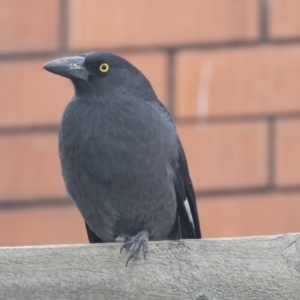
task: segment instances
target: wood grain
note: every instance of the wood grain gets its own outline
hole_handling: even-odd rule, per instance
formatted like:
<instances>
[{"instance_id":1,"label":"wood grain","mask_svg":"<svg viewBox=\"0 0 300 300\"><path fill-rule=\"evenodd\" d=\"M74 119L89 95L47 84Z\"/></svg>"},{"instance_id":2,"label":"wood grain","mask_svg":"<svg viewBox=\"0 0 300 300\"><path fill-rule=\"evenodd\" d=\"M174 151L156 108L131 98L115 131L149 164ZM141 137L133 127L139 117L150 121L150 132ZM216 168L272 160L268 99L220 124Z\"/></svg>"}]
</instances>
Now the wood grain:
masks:
<instances>
[{"instance_id":1,"label":"wood grain","mask_svg":"<svg viewBox=\"0 0 300 300\"><path fill-rule=\"evenodd\" d=\"M285 299L300 300L300 234L286 234L282 235L227 239L212 239L150 242L148 255L145 261L140 254L136 260L130 261L129 266L125 267L127 252L119 254L120 244L76 245L4 248L0 248L0 299L86 299L156 299L231 300L235 299L260 300L264 299L281 300Z\"/></svg>"}]
</instances>

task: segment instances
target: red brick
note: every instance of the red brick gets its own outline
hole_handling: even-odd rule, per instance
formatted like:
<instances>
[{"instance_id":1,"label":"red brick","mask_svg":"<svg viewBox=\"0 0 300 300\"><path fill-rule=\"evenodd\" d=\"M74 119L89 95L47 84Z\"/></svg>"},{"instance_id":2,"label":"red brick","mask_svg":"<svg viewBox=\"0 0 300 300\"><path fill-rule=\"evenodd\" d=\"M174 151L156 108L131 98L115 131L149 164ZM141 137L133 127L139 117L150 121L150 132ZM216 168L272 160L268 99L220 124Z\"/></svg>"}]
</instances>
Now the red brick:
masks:
<instances>
[{"instance_id":1,"label":"red brick","mask_svg":"<svg viewBox=\"0 0 300 300\"><path fill-rule=\"evenodd\" d=\"M276 140L275 161L276 165L275 170L276 171L275 176L276 183L280 186L300 185L300 120L283 120L276 123Z\"/></svg>"},{"instance_id":2,"label":"red brick","mask_svg":"<svg viewBox=\"0 0 300 300\"><path fill-rule=\"evenodd\" d=\"M221 4L219 0L154 0L150 1L144 0L130 0L124 1L112 0L108 1L100 0L90 0L88 6L84 0L72 0L70 4L70 46L75 49L92 48L100 48L155 45L171 45L200 42L217 42L235 40L250 40L258 37L258 0L222 0Z\"/></svg>"},{"instance_id":3,"label":"red brick","mask_svg":"<svg viewBox=\"0 0 300 300\"><path fill-rule=\"evenodd\" d=\"M56 123L59 122L65 106L74 94L72 85L70 81L62 77L50 73L42 69L44 63L54 58L49 58L44 60L21 61L2 63L0 65L0 97L1 101L0 118L0 126L11 125L26 125Z\"/></svg>"},{"instance_id":4,"label":"red brick","mask_svg":"<svg viewBox=\"0 0 300 300\"><path fill-rule=\"evenodd\" d=\"M185 51L178 54L176 61L176 116L183 117L208 116L235 115L245 115L265 113L274 113L293 112L300 109L300 87L299 83L300 73L300 46L294 46L277 47L266 46L262 47L232 49L209 51Z\"/></svg>"},{"instance_id":5,"label":"red brick","mask_svg":"<svg viewBox=\"0 0 300 300\"><path fill-rule=\"evenodd\" d=\"M300 220L299 216L300 206L300 193L293 194L284 194L248 195L221 197L202 199L198 199L198 209L200 217L200 221L203 237L207 238L218 237L229 237L265 235L279 234L293 232L300 232Z\"/></svg>"},{"instance_id":6,"label":"red brick","mask_svg":"<svg viewBox=\"0 0 300 300\"><path fill-rule=\"evenodd\" d=\"M187 125L178 126L179 134L188 159L190 173L195 189L200 190L241 188L266 185L267 181L267 127L265 123L261 122L247 122L243 123L211 124L212 125L200 124L191 126Z\"/></svg>"},{"instance_id":7,"label":"red brick","mask_svg":"<svg viewBox=\"0 0 300 300\"><path fill-rule=\"evenodd\" d=\"M59 47L59 23L60 19L59 6L60 0L46 0L42 1L38 0L8 0L10 1L0 0L0 45L1 43L0 52L5 53L12 52L45 51L54 50Z\"/></svg>"},{"instance_id":8,"label":"red brick","mask_svg":"<svg viewBox=\"0 0 300 300\"><path fill-rule=\"evenodd\" d=\"M273 0L269 2L269 26L270 36L273 38L291 38L300 36L300 2L297 0Z\"/></svg>"},{"instance_id":9,"label":"red brick","mask_svg":"<svg viewBox=\"0 0 300 300\"><path fill-rule=\"evenodd\" d=\"M116 53L129 61L139 69L143 72L143 73L148 79L152 85L158 97L163 103L167 105L167 99L168 95L167 90L167 55L161 52L146 53L148 54L141 53L137 54L120 53Z\"/></svg>"},{"instance_id":10,"label":"red brick","mask_svg":"<svg viewBox=\"0 0 300 300\"><path fill-rule=\"evenodd\" d=\"M66 193L61 174L58 153L58 143L56 134L49 134L47 135L4 136L0 138L0 199L15 198L27 199L36 198L66 197Z\"/></svg>"},{"instance_id":11,"label":"red brick","mask_svg":"<svg viewBox=\"0 0 300 300\"><path fill-rule=\"evenodd\" d=\"M16 246L37 245L60 244L65 244L88 243L83 219L76 208L71 205L67 207L32 209L10 210L0 210L0 246Z\"/></svg>"}]
</instances>

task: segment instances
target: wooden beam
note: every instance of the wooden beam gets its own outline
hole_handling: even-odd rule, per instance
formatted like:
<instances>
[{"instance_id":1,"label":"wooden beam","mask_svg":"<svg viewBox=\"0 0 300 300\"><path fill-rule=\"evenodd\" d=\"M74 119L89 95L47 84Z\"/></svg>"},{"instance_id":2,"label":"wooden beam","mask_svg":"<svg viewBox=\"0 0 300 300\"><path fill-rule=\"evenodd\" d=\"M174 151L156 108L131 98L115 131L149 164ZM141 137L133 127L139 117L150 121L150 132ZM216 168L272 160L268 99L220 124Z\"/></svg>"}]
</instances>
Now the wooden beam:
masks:
<instances>
[{"instance_id":1,"label":"wooden beam","mask_svg":"<svg viewBox=\"0 0 300 300\"><path fill-rule=\"evenodd\" d=\"M231 300L235 299L246 300L261 300L265 299L276 300L300 300L300 234L286 234L285 235L239 238L191 240L150 242L148 255L145 261L141 255L135 260L130 261L128 267L125 266L127 255L126 251L120 255L120 244L75 245L30 247L0 248L0 299L20 299L24 300L43 299L107 299L111 300L138 299L154 299Z\"/></svg>"}]
</instances>

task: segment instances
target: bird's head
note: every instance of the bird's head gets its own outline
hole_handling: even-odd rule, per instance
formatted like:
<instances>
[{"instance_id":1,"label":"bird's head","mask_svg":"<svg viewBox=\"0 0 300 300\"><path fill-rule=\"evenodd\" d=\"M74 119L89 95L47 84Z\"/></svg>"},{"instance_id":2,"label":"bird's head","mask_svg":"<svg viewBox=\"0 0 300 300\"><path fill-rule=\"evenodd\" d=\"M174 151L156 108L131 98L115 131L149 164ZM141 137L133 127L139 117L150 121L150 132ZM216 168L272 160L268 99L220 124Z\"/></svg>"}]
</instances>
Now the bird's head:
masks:
<instances>
[{"instance_id":1,"label":"bird's head","mask_svg":"<svg viewBox=\"0 0 300 300\"><path fill-rule=\"evenodd\" d=\"M148 89L152 93L153 91L151 85L145 77L139 70L126 60L112 53L100 51L102 52L89 52L77 56L61 58L50 61L44 65L44 69L50 72L69 78L73 82L75 89L77 95L92 95L98 97L104 96L108 94L116 93L121 94L129 90L137 92L137 94L141 87L144 91Z\"/></svg>"}]
</instances>

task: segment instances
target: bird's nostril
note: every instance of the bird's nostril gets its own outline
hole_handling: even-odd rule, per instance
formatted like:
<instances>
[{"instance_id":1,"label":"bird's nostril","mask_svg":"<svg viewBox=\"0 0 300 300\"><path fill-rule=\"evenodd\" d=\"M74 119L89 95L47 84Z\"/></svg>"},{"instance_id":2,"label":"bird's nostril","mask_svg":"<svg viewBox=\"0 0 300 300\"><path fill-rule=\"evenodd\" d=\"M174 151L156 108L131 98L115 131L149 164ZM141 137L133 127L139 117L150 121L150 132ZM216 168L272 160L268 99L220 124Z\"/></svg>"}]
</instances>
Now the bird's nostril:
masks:
<instances>
[{"instance_id":1,"label":"bird's nostril","mask_svg":"<svg viewBox=\"0 0 300 300\"><path fill-rule=\"evenodd\" d=\"M81 65L79 64L70 64L70 67L74 69L81 69Z\"/></svg>"}]
</instances>

